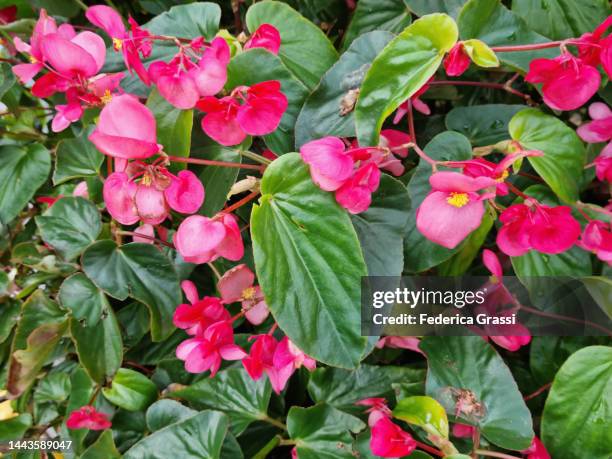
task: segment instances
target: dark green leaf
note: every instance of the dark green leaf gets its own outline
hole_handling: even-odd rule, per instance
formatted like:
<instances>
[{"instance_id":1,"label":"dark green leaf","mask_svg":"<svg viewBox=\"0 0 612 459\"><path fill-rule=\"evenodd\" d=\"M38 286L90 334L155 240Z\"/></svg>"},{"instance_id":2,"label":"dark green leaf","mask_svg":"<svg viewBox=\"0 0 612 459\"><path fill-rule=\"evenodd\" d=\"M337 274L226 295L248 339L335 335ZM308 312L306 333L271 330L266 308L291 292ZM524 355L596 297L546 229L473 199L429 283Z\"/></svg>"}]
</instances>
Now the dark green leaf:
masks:
<instances>
[{"instance_id":1,"label":"dark green leaf","mask_svg":"<svg viewBox=\"0 0 612 459\"><path fill-rule=\"evenodd\" d=\"M456 23L446 14L432 14L417 20L389 43L373 62L363 82L355 111L355 124L360 145L377 145L378 137L384 120L402 103L419 90L437 70L446 52L450 50L457 40L458 33Z\"/></svg>"},{"instance_id":2,"label":"dark green leaf","mask_svg":"<svg viewBox=\"0 0 612 459\"><path fill-rule=\"evenodd\" d=\"M5 224L14 219L33 196L37 190L47 179L51 166L50 152L40 144L31 144L26 147L21 147L14 145L0 146L0 223Z\"/></svg>"},{"instance_id":3,"label":"dark green leaf","mask_svg":"<svg viewBox=\"0 0 612 459\"><path fill-rule=\"evenodd\" d=\"M228 66L228 80L225 87L230 89L240 85L250 86L256 83L269 80L278 80L281 85L281 92L287 97L289 104L287 109L281 120L280 124L274 132L265 136L264 139L268 147L277 154L282 154L294 150L294 127L301 108L308 93L307 88L287 70L280 58L265 50L256 48L239 54L231 60ZM256 4L255 8L260 5L265 6L266 2Z\"/></svg>"},{"instance_id":4,"label":"dark green leaf","mask_svg":"<svg viewBox=\"0 0 612 459\"><path fill-rule=\"evenodd\" d=\"M440 12L447 13L454 18L456 18L467 0L406 0L409 9L419 16L422 16L428 14Z\"/></svg>"},{"instance_id":5,"label":"dark green leaf","mask_svg":"<svg viewBox=\"0 0 612 459\"><path fill-rule=\"evenodd\" d=\"M607 459L612 449L612 431L609 427L610 412L612 397L612 348L608 346L590 346L571 355L558 372L546 402L542 420L542 439L552 457L568 457L596 459Z\"/></svg>"},{"instance_id":6,"label":"dark green leaf","mask_svg":"<svg viewBox=\"0 0 612 459\"><path fill-rule=\"evenodd\" d=\"M193 416L172 424L153 433L136 444L125 453L124 459L166 459L171 457L201 459L219 459L223 442L227 432L229 421L223 413L212 411L203 411Z\"/></svg>"},{"instance_id":7,"label":"dark green leaf","mask_svg":"<svg viewBox=\"0 0 612 459\"><path fill-rule=\"evenodd\" d=\"M243 432L252 422L266 418L271 394L271 386L267 378L262 378L254 382L242 367L241 369L229 369L219 372L214 378L204 379L186 388L172 393L172 397L177 397L188 401L200 408L209 408L226 413L230 419L232 432L237 435Z\"/></svg>"},{"instance_id":8,"label":"dark green leaf","mask_svg":"<svg viewBox=\"0 0 612 459\"><path fill-rule=\"evenodd\" d=\"M478 105L458 107L453 108L446 116L445 121L446 126L449 130L456 131L466 136L470 141L473 146L481 146L492 145L500 141L508 139L508 124L510 120L516 113L525 108L524 105L489 104L487 105Z\"/></svg>"},{"instance_id":9,"label":"dark green leaf","mask_svg":"<svg viewBox=\"0 0 612 459\"><path fill-rule=\"evenodd\" d=\"M102 224L100 214L96 206L90 201L81 197L63 197L41 215L35 219L43 240L54 248L67 260L71 260L75 258L90 244L95 241L102 229Z\"/></svg>"},{"instance_id":10,"label":"dark green leaf","mask_svg":"<svg viewBox=\"0 0 612 459\"><path fill-rule=\"evenodd\" d=\"M80 459L121 459L121 455L115 446L113 439L112 431L106 429L90 447L86 449Z\"/></svg>"},{"instance_id":11,"label":"dark green leaf","mask_svg":"<svg viewBox=\"0 0 612 459\"><path fill-rule=\"evenodd\" d=\"M317 360L331 365L349 368L356 367L365 349L366 339L360 335L360 293L356 288L366 268L355 231L346 212L335 201L333 194L322 191L312 182L307 168L297 153L284 155L275 161L266 169L261 185L262 196L259 205L254 205L251 220L254 256L258 278L266 297L266 301L280 327L300 349Z\"/></svg>"},{"instance_id":12,"label":"dark green leaf","mask_svg":"<svg viewBox=\"0 0 612 459\"><path fill-rule=\"evenodd\" d=\"M39 382L34 393L34 399L36 403L55 402L61 402L67 399L71 390L70 376L68 374L61 372L49 374Z\"/></svg>"},{"instance_id":13,"label":"dark green leaf","mask_svg":"<svg viewBox=\"0 0 612 459\"><path fill-rule=\"evenodd\" d=\"M156 402L149 407L146 413L146 421L148 429L153 432L161 429L175 423L191 417L197 413L196 411L185 406L176 401L167 399L163 399Z\"/></svg>"},{"instance_id":14,"label":"dark green leaf","mask_svg":"<svg viewBox=\"0 0 612 459\"><path fill-rule=\"evenodd\" d=\"M17 322L19 318L20 312L20 302L13 300L7 300L9 301L4 301L4 303L0 305L0 343L4 342L10 335L13 328Z\"/></svg>"},{"instance_id":15,"label":"dark green leaf","mask_svg":"<svg viewBox=\"0 0 612 459\"><path fill-rule=\"evenodd\" d=\"M82 257L83 270L96 285L114 298L124 300L129 296L140 301L148 306L151 314L151 328L152 338L157 341L162 340L169 336L173 329L172 320L173 312L177 305L181 303L181 295L177 275L171 262L153 245L138 243L131 243L118 247L113 241L105 240L91 245L84 253Z\"/></svg>"},{"instance_id":16,"label":"dark green leaf","mask_svg":"<svg viewBox=\"0 0 612 459\"><path fill-rule=\"evenodd\" d=\"M27 412L16 417L6 420L0 421L0 441L5 442L12 440L17 440L22 438L27 430L32 426L32 416Z\"/></svg>"},{"instance_id":17,"label":"dark green leaf","mask_svg":"<svg viewBox=\"0 0 612 459\"><path fill-rule=\"evenodd\" d=\"M11 67L8 63L2 62L0 65L0 100L8 90L13 86L16 81L15 75L12 71Z\"/></svg>"},{"instance_id":18,"label":"dark green leaf","mask_svg":"<svg viewBox=\"0 0 612 459\"><path fill-rule=\"evenodd\" d=\"M349 459L353 458L352 451L352 438L351 433L357 433L365 428L365 424L357 418L323 403L307 408L293 407L288 411L287 424L289 436L297 442L296 448L300 459L322 459L326 458L333 459L345 458Z\"/></svg>"},{"instance_id":19,"label":"dark green leaf","mask_svg":"<svg viewBox=\"0 0 612 459\"><path fill-rule=\"evenodd\" d=\"M347 48L357 37L371 31L379 30L399 33L411 23L411 17L410 10L406 4L406 0L361 0L354 11L348 28L344 35L343 48Z\"/></svg>"},{"instance_id":20,"label":"dark green leaf","mask_svg":"<svg viewBox=\"0 0 612 459\"><path fill-rule=\"evenodd\" d=\"M144 375L138 372L124 368L120 368L113 379L111 387L102 389L103 396L112 403L128 411L140 411L145 409L154 402L157 397L157 389L154 383Z\"/></svg>"},{"instance_id":21,"label":"dark green leaf","mask_svg":"<svg viewBox=\"0 0 612 459\"><path fill-rule=\"evenodd\" d=\"M55 158L55 168L53 174L53 184L58 185L75 178L96 176L99 172L100 167L104 160L104 155L97 150L87 137L89 131L84 131L79 137L63 140L58 143Z\"/></svg>"},{"instance_id":22,"label":"dark green leaf","mask_svg":"<svg viewBox=\"0 0 612 459\"><path fill-rule=\"evenodd\" d=\"M325 72L337 60L338 55L332 44L321 30L288 5L275 1L263 1L252 5L247 11L246 22L249 31L253 32L261 25L265 23L270 24L277 28L281 37L281 46L279 52L279 56L285 66L310 90L314 89Z\"/></svg>"},{"instance_id":23,"label":"dark green leaf","mask_svg":"<svg viewBox=\"0 0 612 459\"><path fill-rule=\"evenodd\" d=\"M104 293L93 284L84 274L79 272L66 279L62 284L59 291L58 296L59 301L62 306L70 310L72 317L86 325L91 327L96 326L102 316L103 311L107 311L109 308L108 301Z\"/></svg>"},{"instance_id":24,"label":"dark green leaf","mask_svg":"<svg viewBox=\"0 0 612 459\"><path fill-rule=\"evenodd\" d=\"M528 448L534 435L531 414L526 406L510 371L493 347L479 336L466 336L462 337L423 337L420 346L428 357L427 394L438 400L449 414L457 413L457 403L467 403L472 409L472 413L458 412L458 422L468 423L479 427L484 437L491 442L503 448L520 451Z\"/></svg>"},{"instance_id":25,"label":"dark green leaf","mask_svg":"<svg viewBox=\"0 0 612 459\"><path fill-rule=\"evenodd\" d=\"M374 31L359 37L352 43L348 50L341 55L339 60L326 72L318 86L306 100L297 120L295 128L296 136L296 146L300 146L309 141L329 135L341 137L355 137L353 106L358 96L357 92L372 62L394 35L388 32L380 31ZM347 104L346 115L341 115L341 109Z\"/></svg>"}]
</instances>

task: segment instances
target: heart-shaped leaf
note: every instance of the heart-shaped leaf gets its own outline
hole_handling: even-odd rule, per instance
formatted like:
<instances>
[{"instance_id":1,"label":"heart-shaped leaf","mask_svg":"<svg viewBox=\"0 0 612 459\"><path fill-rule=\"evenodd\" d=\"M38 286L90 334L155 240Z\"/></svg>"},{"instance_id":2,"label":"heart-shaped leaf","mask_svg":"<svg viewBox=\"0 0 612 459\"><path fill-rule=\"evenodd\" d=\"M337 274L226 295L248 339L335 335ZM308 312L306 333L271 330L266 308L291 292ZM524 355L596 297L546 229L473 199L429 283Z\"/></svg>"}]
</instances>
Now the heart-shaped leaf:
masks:
<instances>
[{"instance_id":1,"label":"heart-shaped leaf","mask_svg":"<svg viewBox=\"0 0 612 459\"><path fill-rule=\"evenodd\" d=\"M129 411L139 411L145 409L154 402L157 397L157 389L154 383L141 373L132 370L121 368L116 374L112 381L111 388L105 388L101 391L106 399L117 406Z\"/></svg>"}]
</instances>

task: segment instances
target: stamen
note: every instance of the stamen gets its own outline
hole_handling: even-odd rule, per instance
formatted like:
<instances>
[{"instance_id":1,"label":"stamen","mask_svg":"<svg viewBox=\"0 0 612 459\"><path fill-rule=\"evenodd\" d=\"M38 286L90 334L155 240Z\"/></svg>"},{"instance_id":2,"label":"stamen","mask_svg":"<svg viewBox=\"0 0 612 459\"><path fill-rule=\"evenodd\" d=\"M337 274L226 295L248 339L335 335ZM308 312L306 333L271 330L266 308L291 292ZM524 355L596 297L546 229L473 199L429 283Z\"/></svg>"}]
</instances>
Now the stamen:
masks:
<instances>
[{"instance_id":1,"label":"stamen","mask_svg":"<svg viewBox=\"0 0 612 459\"><path fill-rule=\"evenodd\" d=\"M469 203L469 197L467 193L463 193L451 192L449 197L447 198L447 202L451 205L455 207L460 208L464 206Z\"/></svg>"}]
</instances>

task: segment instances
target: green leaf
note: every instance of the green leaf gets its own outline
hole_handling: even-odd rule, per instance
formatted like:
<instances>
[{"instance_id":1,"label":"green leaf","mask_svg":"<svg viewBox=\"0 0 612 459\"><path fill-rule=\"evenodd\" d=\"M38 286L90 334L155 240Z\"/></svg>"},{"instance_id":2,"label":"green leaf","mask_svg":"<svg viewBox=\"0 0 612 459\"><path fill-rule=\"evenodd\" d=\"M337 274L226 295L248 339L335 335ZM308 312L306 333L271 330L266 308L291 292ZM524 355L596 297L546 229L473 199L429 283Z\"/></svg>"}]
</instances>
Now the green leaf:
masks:
<instances>
[{"instance_id":1,"label":"green leaf","mask_svg":"<svg viewBox=\"0 0 612 459\"><path fill-rule=\"evenodd\" d=\"M572 354L557 373L545 405L542 420L542 439L552 457L587 457L591 459L607 459L612 449L612 431L609 426L612 398L612 346L590 346Z\"/></svg>"},{"instance_id":2,"label":"green leaf","mask_svg":"<svg viewBox=\"0 0 612 459\"><path fill-rule=\"evenodd\" d=\"M415 13L418 16L422 16L433 13L442 12L446 13L455 18L457 17L462 7L466 2L466 0L406 0L406 2L411 11Z\"/></svg>"},{"instance_id":3,"label":"green leaf","mask_svg":"<svg viewBox=\"0 0 612 459\"><path fill-rule=\"evenodd\" d=\"M98 438L80 457L80 459L119 459L122 457L117 449L113 440L112 430L105 430Z\"/></svg>"},{"instance_id":4,"label":"green leaf","mask_svg":"<svg viewBox=\"0 0 612 459\"><path fill-rule=\"evenodd\" d=\"M26 432L32 425L32 416L28 413L24 413L11 419L0 421L0 441L5 442L12 440L18 440L22 438Z\"/></svg>"},{"instance_id":5,"label":"green leaf","mask_svg":"<svg viewBox=\"0 0 612 459\"><path fill-rule=\"evenodd\" d=\"M481 40L491 47L500 46L513 46L525 44L532 44L548 42L548 39L532 31L521 18L515 15L502 4L501 0L469 0L463 7L457 20L462 40L475 38ZM498 54L501 62L526 73L530 63L534 58L546 57L551 58L558 55L558 48L531 51L511 52L505 52Z\"/></svg>"},{"instance_id":6,"label":"green leaf","mask_svg":"<svg viewBox=\"0 0 612 459\"><path fill-rule=\"evenodd\" d=\"M512 117L518 112L527 107L523 105L488 104L484 105L463 106L455 107L446 114L445 122L447 129L458 132L466 136L474 146L481 146L492 145L508 138L508 125Z\"/></svg>"},{"instance_id":7,"label":"green leaf","mask_svg":"<svg viewBox=\"0 0 612 459\"><path fill-rule=\"evenodd\" d=\"M70 394L71 388L70 375L60 372L47 375L45 378L40 381L34 393L34 400L36 403L55 402L62 402L66 400Z\"/></svg>"},{"instance_id":8,"label":"green leaf","mask_svg":"<svg viewBox=\"0 0 612 459\"><path fill-rule=\"evenodd\" d=\"M421 18L408 27L387 45L374 61L363 82L355 112L356 130L360 145L377 145L379 133L385 119L406 100L420 89L437 70L446 52L450 50L457 40L458 33L456 23L446 14L433 14Z\"/></svg>"},{"instance_id":9,"label":"green leaf","mask_svg":"<svg viewBox=\"0 0 612 459\"><path fill-rule=\"evenodd\" d=\"M230 419L232 432L237 436L241 433L253 422L266 417L271 394L271 386L267 378L262 378L257 381L253 381L243 368L237 369L228 369L220 372L213 378L204 379L184 389L172 392L172 396L187 400L200 409L207 408L224 412Z\"/></svg>"},{"instance_id":10,"label":"green leaf","mask_svg":"<svg viewBox=\"0 0 612 459\"><path fill-rule=\"evenodd\" d=\"M147 305L151 314L151 332L153 340L160 341L169 336L173 330L172 319L174 310L181 301L181 295L177 276L172 263L155 247L149 244L135 243L129 243L118 247L113 241L105 240L95 243L86 249L82 257L82 264L85 274L100 288L114 298L124 300L129 296Z\"/></svg>"},{"instance_id":11,"label":"green leaf","mask_svg":"<svg viewBox=\"0 0 612 459\"><path fill-rule=\"evenodd\" d=\"M15 218L32 197L40 186L46 182L51 166L50 152L40 144L31 144L26 147L11 145L0 146L0 224L5 224Z\"/></svg>"},{"instance_id":12,"label":"green leaf","mask_svg":"<svg viewBox=\"0 0 612 459\"><path fill-rule=\"evenodd\" d=\"M363 35L357 38L335 64L325 73L320 83L306 100L300 112L295 126L296 140L296 146L299 147L309 141L329 135L341 137L355 137L354 113L351 104L356 103L350 99L357 96L357 92L372 62L394 35L388 32L380 31L375 31ZM351 111L341 116L341 109L347 103Z\"/></svg>"},{"instance_id":13,"label":"green leaf","mask_svg":"<svg viewBox=\"0 0 612 459\"><path fill-rule=\"evenodd\" d=\"M191 417L197 413L196 411L174 400L162 399L152 404L148 409L146 413L146 421L148 429L153 432L161 429L175 423Z\"/></svg>"},{"instance_id":14,"label":"green leaf","mask_svg":"<svg viewBox=\"0 0 612 459\"><path fill-rule=\"evenodd\" d=\"M55 204L35 219L43 240L57 251L67 260L71 260L75 258L89 245L96 240L102 229L102 224L100 214L96 206L90 201L81 197L62 197Z\"/></svg>"},{"instance_id":15,"label":"green leaf","mask_svg":"<svg viewBox=\"0 0 612 459\"><path fill-rule=\"evenodd\" d=\"M531 372L536 381L541 385L550 383L559 369L569 356L580 349L593 343L593 337L575 337L533 336L530 346L530 359L529 363Z\"/></svg>"},{"instance_id":16,"label":"green leaf","mask_svg":"<svg viewBox=\"0 0 612 459\"><path fill-rule=\"evenodd\" d=\"M393 392L391 384L400 382L411 383L424 383L425 377L425 370L394 366L375 366L363 364L353 371L334 368L318 368L311 374L308 384L308 392L315 402L325 402L334 407L352 414L357 414L363 412L363 408L355 405L357 401L367 398L389 395Z\"/></svg>"},{"instance_id":17,"label":"green leaf","mask_svg":"<svg viewBox=\"0 0 612 459\"><path fill-rule=\"evenodd\" d=\"M549 0L544 3L533 0L513 0L512 5L512 11L522 18L531 29L553 40L560 40L568 38L580 37L584 33L593 31L599 24L603 22L610 13L610 6L608 0L584 0L577 2L570 0Z\"/></svg>"},{"instance_id":18,"label":"green leaf","mask_svg":"<svg viewBox=\"0 0 612 459\"><path fill-rule=\"evenodd\" d=\"M124 459L166 459L170 457L201 459L219 459L223 441L227 432L229 421L223 413L212 411L203 411L191 417L172 424L153 433L136 444L123 455Z\"/></svg>"},{"instance_id":19,"label":"green leaf","mask_svg":"<svg viewBox=\"0 0 612 459\"><path fill-rule=\"evenodd\" d=\"M85 371L81 367L77 367L71 376L71 391L66 408L65 412L69 413L83 406L88 404L94 392L94 384ZM67 428L64 421L62 425L60 432L62 436L73 441L73 449L78 453L82 452L83 448L83 442L88 432L87 430L81 429L72 430Z\"/></svg>"},{"instance_id":20,"label":"green leaf","mask_svg":"<svg viewBox=\"0 0 612 459\"><path fill-rule=\"evenodd\" d=\"M358 236L370 276L400 276L403 270L403 242L410 211L410 197L406 188L401 182L383 173L379 188L373 196L372 203L366 212L350 216Z\"/></svg>"},{"instance_id":21,"label":"green leaf","mask_svg":"<svg viewBox=\"0 0 612 459\"><path fill-rule=\"evenodd\" d=\"M610 301L612 298L612 279L604 275L600 276L593 276L582 278L581 280L584 285L591 296L602 309L602 310L606 312L609 317L612 317L612 302Z\"/></svg>"},{"instance_id":22,"label":"green leaf","mask_svg":"<svg viewBox=\"0 0 612 459\"><path fill-rule=\"evenodd\" d=\"M514 115L509 124L509 131L512 138L517 141L526 149L540 150L544 152L544 157L528 157L529 162L562 201L569 202L575 202L578 198L578 184L576 179L581 176L585 162L585 148L575 131L558 118L543 113L536 109L528 108Z\"/></svg>"},{"instance_id":23,"label":"green leaf","mask_svg":"<svg viewBox=\"0 0 612 459\"><path fill-rule=\"evenodd\" d=\"M420 346L428 358L428 370L426 386L427 394L433 397L441 403L448 413L456 413L458 401L472 408L472 414L463 412L458 413L457 422L467 423L478 427L485 438L492 443L503 448L518 451L528 448L534 435L531 415L509 369L491 345L478 336L464 336L460 337L423 337Z\"/></svg>"},{"instance_id":24,"label":"green leaf","mask_svg":"<svg viewBox=\"0 0 612 459\"><path fill-rule=\"evenodd\" d=\"M393 416L410 424L421 427L428 433L439 437L448 438L449 432L449 424L445 409L439 402L432 398L427 396L414 396L400 399L393 411Z\"/></svg>"},{"instance_id":25,"label":"green leaf","mask_svg":"<svg viewBox=\"0 0 612 459\"><path fill-rule=\"evenodd\" d=\"M55 168L53 174L53 184L58 185L76 178L97 176L104 159L104 155L97 150L87 137L89 132L85 129L80 136L74 138L62 140L58 143L55 158Z\"/></svg>"},{"instance_id":26,"label":"green leaf","mask_svg":"<svg viewBox=\"0 0 612 459\"><path fill-rule=\"evenodd\" d=\"M180 157L189 157L191 142L191 136L193 124L193 110L181 110L175 107L165 100L159 93L157 89L153 89L149 95L146 103L147 107L151 110L155 117L157 125L157 139L159 144L163 145L163 149L168 155ZM187 164L176 163L171 166L175 170L185 169Z\"/></svg>"},{"instance_id":27,"label":"green leaf","mask_svg":"<svg viewBox=\"0 0 612 459\"><path fill-rule=\"evenodd\" d=\"M496 55L487 45L487 44L477 39L471 39L463 41L463 46L465 51L476 65L484 68L497 67L500 65L499 60Z\"/></svg>"},{"instance_id":28,"label":"green leaf","mask_svg":"<svg viewBox=\"0 0 612 459\"><path fill-rule=\"evenodd\" d=\"M295 442L299 459L322 459L326 458L333 459L345 458L349 459L353 458L352 451L352 439L351 432L356 433L364 429L365 425L361 420L325 404L320 404L307 408L303 408L294 406L288 411L287 424L289 435Z\"/></svg>"},{"instance_id":29,"label":"green leaf","mask_svg":"<svg viewBox=\"0 0 612 459\"><path fill-rule=\"evenodd\" d=\"M156 400L157 396L157 389L154 383L144 375L138 372L120 367L112 381L111 388L104 388L102 392L105 398L117 406L129 411L137 411L144 410Z\"/></svg>"},{"instance_id":30,"label":"green leaf","mask_svg":"<svg viewBox=\"0 0 612 459\"><path fill-rule=\"evenodd\" d=\"M8 63L2 62L0 65L0 100L4 96L7 91L13 86L16 81L15 75L12 71L12 67Z\"/></svg>"},{"instance_id":31,"label":"green leaf","mask_svg":"<svg viewBox=\"0 0 612 459\"><path fill-rule=\"evenodd\" d=\"M288 71L279 57L261 48L256 48L239 54L233 58L228 66L228 79L225 87L229 89L242 85L250 86L256 83L269 80L278 80L281 85L281 92L287 97L289 104L285 113L282 118L278 127L273 133L264 136L265 143L272 151L281 155L294 149L294 127L301 108L308 93L308 89ZM256 4L264 6L266 2Z\"/></svg>"},{"instance_id":32,"label":"green leaf","mask_svg":"<svg viewBox=\"0 0 612 459\"><path fill-rule=\"evenodd\" d=\"M107 378L111 378L120 367L123 359L123 347L119 325L112 309L106 305L102 317L96 325L85 324L73 317L70 321L70 330L80 362L93 380L99 383L104 383Z\"/></svg>"},{"instance_id":33,"label":"green leaf","mask_svg":"<svg viewBox=\"0 0 612 459\"><path fill-rule=\"evenodd\" d=\"M221 18L221 8L217 4L210 2L195 2L190 4L173 6L170 10L155 17L142 26L155 35L166 35L192 39L204 36L208 40L212 40L219 30L219 25ZM168 62L179 51L174 41L157 41L154 46L149 57L142 60L146 68L152 62L160 60ZM102 71L107 72L125 71L125 66L121 52L115 52L112 47L107 49L107 59ZM148 94L149 90L136 75L127 75L122 81L122 87L128 92L143 95Z\"/></svg>"},{"instance_id":34,"label":"green leaf","mask_svg":"<svg viewBox=\"0 0 612 459\"><path fill-rule=\"evenodd\" d=\"M411 15L405 0L361 0L354 11L348 28L345 33L343 41L343 48L345 49L358 37L368 32L378 30L396 33L400 32L411 23Z\"/></svg>"},{"instance_id":35,"label":"green leaf","mask_svg":"<svg viewBox=\"0 0 612 459\"><path fill-rule=\"evenodd\" d=\"M281 37L281 44L279 52L279 56L283 63L309 90L313 90L325 72L337 60L338 55L332 44L322 31L287 4L275 1L263 1L252 5L248 10L246 16L246 23L249 31L253 32L261 25L265 23L270 24L277 28Z\"/></svg>"},{"instance_id":36,"label":"green leaf","mask_svg":"<svg viewBox=\"0 0 612 459\"><path fill-rule=\"evenodd\" d=\"M448 259L462 248L461 244L454 249L448 249L432 242L425 238L416 228L416 211L431 189L429 180L432 170L430 165L424 161L420 161L410 181L408 188L412 205L404 243L404 255L405 271L418 272L426 270ZM457 161L471 159L472 151L470 143L463 135L453 132L443 132L437 136L425 146L425 152L433 159L443 161Z\"/></svg>"},{"instance_id":37,"label":"green leaf","mask_svg":"<svg viewBox=\"0 0 612 459\"><path fill-rule=\"evenodd\" d=\"M110 309L107 299L104 293L93 284L84 274L79 272L71 276L64 281L61 286L58 295L59 302L65 308L69 309L73 318L81 322L85 325L93 327L98 323L101 318L104 311Z\"/></svg>"},{"instance_id":38,"label":"green leaf","mask_svg":"<svg viewBox=\"0 0 612 459\"><path fill-rule=\"evenodd\" d=\"M9 300L0 305L0 343L2 343L8 339L16 323L18 322L20 314L20 301Z\"/></svg>"},{"instance_id":39,"label":"green leaf","mask_svg":"<svg viewBox=\"0 0 612 459\"><path fill-rule=\"evenodd\" d=\"M261 183L262 194L259 205L254 205L251 217L251 230L257 276L271 311L280 327L298 347L315 359L330 365L351 368L356 368L365 349L366 339L360 335L360 296L358 286L366 268L355 231L346 212L335 201L333 194L322 191L312 182L308 169L297 153L283 155L272 163L266 170Z\"/></svg>"}]
</instances>

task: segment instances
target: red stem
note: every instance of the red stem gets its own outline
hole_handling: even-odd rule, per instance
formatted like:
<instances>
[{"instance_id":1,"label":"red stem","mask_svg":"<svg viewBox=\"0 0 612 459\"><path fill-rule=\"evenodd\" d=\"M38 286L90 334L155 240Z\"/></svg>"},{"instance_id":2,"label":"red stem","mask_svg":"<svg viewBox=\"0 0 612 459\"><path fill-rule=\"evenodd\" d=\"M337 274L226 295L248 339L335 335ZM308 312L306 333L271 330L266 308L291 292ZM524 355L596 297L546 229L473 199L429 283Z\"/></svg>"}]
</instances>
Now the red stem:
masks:
<instances>
[{"instance_id":1,"label":"red stem","mask_svg":"<svg viewBox=\"0 0 612 459\"><path fill-rule=\"evenodd\" d=\"M249 194L240 200L228 207L222 210L223 213L230 213L241 207L249 202L258 196L261 193L258 191L254 191Z\"/></svg>"},{"instance_id":2,"label":"red stem","mask_svg":"<svg viewBox=\"0 0 612 459\"><path fill-rule=\"evenodd\" d=\"M512 192L518 196L524 198L522 199L527 199L532 198L521 191L512 184L508 182L506 182L506 183L508 187Z\"/></svg>"},{"instance_id":3,"label":"red stem","mask_svg":"<svg viewBox=\"0 0 612 459\"><path fill-rule=\"evenodd\" d=\"M536 397L547 390L552 386L552 382L546 384L531 394L527 395L528 396L523 397L525 401L527 401Z\"/></svg>"},{"instance_id":4,"label":"red stem","mask_svg":"<svg viewBox=\"0 0 612 459\"><path fill-rule=\"evenodd\" d=\"M426 444L420 442L416 440L415 441L419 448L430 453L440 457L444 457L445 455L443 452Z\"/></svg>"},{"instance_id":5,"label":"red stem","mask_svg":"<svg viewBox=\"0 0 612 459\"><path fill-rule=\"evenodd\" d=\"M409 131L410 138L411 142L415 143L416 145L416 138L413 112L412 101L408 98L407 105L408 107L407 116Z\"/></svg>"},{"instance_id":6,"label":"red stem","mask_svg":"<svg viewBox=\"0 0 612 459\"><path fill-rule=\"evenodd\" d=\"M203 165L224 167L257 170L261 172L266 168L262 165L257 165L245 164L229 162L210 160L190 158L179 157L173 156L166 157L171 161L185 163Z\"/></svg>"},{"instance_id":7,"label":"red stem","mask_svg":"<svg viewBox=\"0 0 612 459\"><path fill-rule=\"evenodd\" d=\"M138 237L156 242L157 242L169 248L174 249L175 249L174 245L172 244L157 238L151 236L130 231L119 231L121 232L117 232L122 235L126 235L134 237Z\"/></svg>"}]
</instances>

